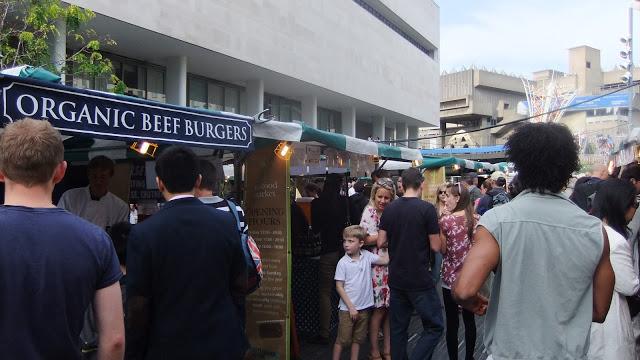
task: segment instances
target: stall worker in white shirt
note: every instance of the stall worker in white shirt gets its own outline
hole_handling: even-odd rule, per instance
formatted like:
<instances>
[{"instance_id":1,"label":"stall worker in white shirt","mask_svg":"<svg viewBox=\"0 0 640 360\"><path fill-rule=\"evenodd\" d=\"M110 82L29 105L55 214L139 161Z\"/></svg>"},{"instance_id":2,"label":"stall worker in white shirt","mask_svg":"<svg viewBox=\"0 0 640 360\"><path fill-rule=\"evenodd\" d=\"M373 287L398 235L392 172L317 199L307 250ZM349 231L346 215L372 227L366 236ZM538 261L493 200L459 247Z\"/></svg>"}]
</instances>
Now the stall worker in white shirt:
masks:
<instances>
[{"instance_id":1,"label":"stall worker in white shirt","mask_svg":"<svg viewBox=\"0 0 640 360\"><path fill-rule=\"evenodd\" d=\"M115 164L112 160L105 156L100 155L93 158L88 165L88 172L89 186L80 188L70 189L64 193L58 203L58 207L66 210L104 229L117 223L129 220L129 206L122 200L108 191L109 185L114 173Z\"/></svg>"}]
</instances>

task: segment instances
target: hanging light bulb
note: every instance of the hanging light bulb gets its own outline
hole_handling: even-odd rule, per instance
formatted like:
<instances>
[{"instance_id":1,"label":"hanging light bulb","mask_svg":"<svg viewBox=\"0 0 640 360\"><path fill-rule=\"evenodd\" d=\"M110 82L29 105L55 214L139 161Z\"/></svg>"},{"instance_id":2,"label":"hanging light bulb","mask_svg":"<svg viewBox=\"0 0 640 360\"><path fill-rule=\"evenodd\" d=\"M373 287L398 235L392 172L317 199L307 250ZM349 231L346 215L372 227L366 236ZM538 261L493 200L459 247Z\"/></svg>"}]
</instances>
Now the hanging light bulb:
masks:
<instances>
[{"instance_id":1,"label":"hanging light bulb","mask_svg":"<svg viewBox=\"0 0 640 360\"><path fill-rule=\"evenodd\" d=\"M280 158L288 161L291 157L293 150L290 142L287 142L283 141L279 143L274 152Z\"/></svg>"}]
</instances>

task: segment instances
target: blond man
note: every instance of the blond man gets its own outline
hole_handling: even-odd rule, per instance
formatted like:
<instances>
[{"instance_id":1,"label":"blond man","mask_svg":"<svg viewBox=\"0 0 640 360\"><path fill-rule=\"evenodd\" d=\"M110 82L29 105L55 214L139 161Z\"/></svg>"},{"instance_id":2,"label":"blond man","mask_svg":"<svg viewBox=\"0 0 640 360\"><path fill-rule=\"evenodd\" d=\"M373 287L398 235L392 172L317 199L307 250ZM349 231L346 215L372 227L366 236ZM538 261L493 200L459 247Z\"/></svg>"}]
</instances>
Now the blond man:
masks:
<instances>
[{"instance_id":1,"label":"blond man","mask_svg":"<svg viewBox=\"0 0 640 360\"><path fill-rule=\"evenodd\" d=\"M119 280L121 276L118 260L109 236L100 228L51 204L53 187L63 179L67 165L63 158L64 150L60 135L48 122L26 119L6 126L0 138L0 179L5 185L5 204L0 207L0 298L0 352L4 358L53 359L81 359L79 337L86 307L93 299L100 332L98 359L122 359L124 348L124 330Z\"/></svg>"}]
</instances>

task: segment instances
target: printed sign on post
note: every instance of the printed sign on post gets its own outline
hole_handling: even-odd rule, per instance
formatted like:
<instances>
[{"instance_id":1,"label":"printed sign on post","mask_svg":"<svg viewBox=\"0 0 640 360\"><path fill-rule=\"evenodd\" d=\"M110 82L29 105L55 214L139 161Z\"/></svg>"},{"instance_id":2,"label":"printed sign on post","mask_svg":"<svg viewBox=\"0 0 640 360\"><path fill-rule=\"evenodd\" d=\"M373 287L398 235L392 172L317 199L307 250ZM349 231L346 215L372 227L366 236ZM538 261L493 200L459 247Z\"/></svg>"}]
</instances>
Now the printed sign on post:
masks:
<instances>
[{"instance_id":1,"label":"printed sign on post","mask_svg":"<svg viewBox=\"0 0 640 360\"><path fill-rule=\"evenodd\" d=\"M290 261L289 198L288 183L289 179L287 162L274 155L274 147L266 147L250 154L247 159L245 211L250 233L255 240L261 252L264 276L260 288L247 298L246 308L247 314L247 334L258 359L281 360L288 359L289 346L290 272Z\"/></svg>"}]
</instances>

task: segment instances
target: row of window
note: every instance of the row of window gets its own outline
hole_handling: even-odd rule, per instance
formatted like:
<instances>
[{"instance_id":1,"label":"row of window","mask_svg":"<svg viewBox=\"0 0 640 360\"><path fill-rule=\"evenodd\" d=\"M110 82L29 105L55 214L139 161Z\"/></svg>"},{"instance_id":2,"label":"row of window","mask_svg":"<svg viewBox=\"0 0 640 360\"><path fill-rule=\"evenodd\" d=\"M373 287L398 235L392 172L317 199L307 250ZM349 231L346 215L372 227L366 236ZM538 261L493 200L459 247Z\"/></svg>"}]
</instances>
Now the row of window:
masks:
<instances>
[{"instance_id":1,"label":"row of window","mask_svg":"<svg viewBox=\"0 0 640 360\"><path fill-rule=\"evenodd\" d=\"M165 83L166 73L164 67L138 62L113 55L106 55L113 63L114 75L118 76L127 86L127 95L165 103L166 99ZM189 74L187 88L188 107L236 113L241 113L241 95L244 89L240 87ZM278 121L288 122L297 121L302 121L301 110L301 102L271 94L264 93L264 108L269 108ZM333 132L342 133L341 112L319 107L317 111L318 121L318 129ZM76 76L67 78L67 84L79 88L86 88L104 91L111 91L114 86L107 77L98 77L92 78Z\"/></svg>"},{"instance_id":2,"label":"row of window","mask_svg":"<svg viewBox=\"0 0 640 360\"><path fill-rule=\"evenodd\" d=\"M422 52L434 60L435 53L435 49L431 49L424 46L414 38L402 30L399 26L394 23L389 19L379 12L365 1L363 0L352 0L356 3L379 20L384 24L406 40Z\"/></svg>"}]
</instances>

